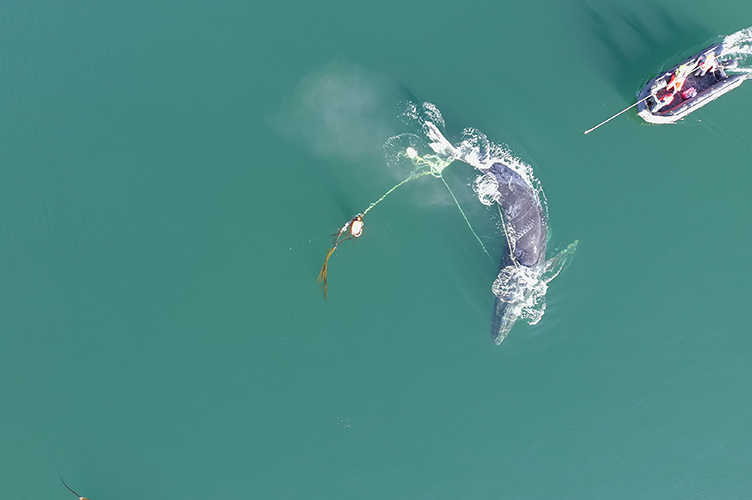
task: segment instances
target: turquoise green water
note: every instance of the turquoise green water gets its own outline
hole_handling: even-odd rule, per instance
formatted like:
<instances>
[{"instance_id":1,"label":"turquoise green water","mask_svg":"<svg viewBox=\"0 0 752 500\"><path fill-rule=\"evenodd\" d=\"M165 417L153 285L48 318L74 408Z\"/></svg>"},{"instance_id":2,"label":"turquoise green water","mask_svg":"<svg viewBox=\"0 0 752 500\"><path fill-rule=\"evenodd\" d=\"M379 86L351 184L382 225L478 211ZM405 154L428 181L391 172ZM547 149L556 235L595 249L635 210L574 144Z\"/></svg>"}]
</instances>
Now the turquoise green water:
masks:
<instances>
[{"instance_id":1,"label":"turquoise green water","mask_svg":"<svg viewBox=\"0 0 752 500\"><path fill-rule=\"evenodd\" d=\"M5 2L0 9L0 211L0 483L5 499L73 498L59 482L58 471L75 491L94 500L170 498L457 499L730 499L750 496L749 280L752 85L748 82L674 126L647 126L629 112L586 137L581 133L631 103L643 82L693 49L752 24L750 2L561 2L546 0L538 3L348 2L253 4L241 2ZM573 262L549 285L546 314L534 328L520 321L500 347L489 336L496 263L486 257L438 179L428 177L406 184L369 213L363 238L341 247L332 258L328 304L317 292L315 279L334 230L401 179L383 160L382 143L402 130L396 103L409 99L436 103L447 122L446 137L457 141L464 127L476 127L531 165L547 196L552 250L580 240ZM468 185L476 173L456 163L445 176L494 257L504 248Z\"/></svg>"}]
</instances>

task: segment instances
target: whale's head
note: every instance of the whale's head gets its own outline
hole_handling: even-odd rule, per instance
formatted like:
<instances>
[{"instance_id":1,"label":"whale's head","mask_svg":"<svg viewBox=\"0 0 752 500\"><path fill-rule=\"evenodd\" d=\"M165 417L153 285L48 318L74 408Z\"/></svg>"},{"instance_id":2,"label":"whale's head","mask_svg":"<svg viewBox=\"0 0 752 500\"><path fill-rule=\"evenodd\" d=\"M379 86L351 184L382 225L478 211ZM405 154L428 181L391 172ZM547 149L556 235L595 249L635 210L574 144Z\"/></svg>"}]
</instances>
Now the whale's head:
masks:
<instances>
[{"instance_id":1,"label":"whale's head","mask_svg":"<svg viewBox=\"0 0 752 500\"><path fill-rule=\"evenodd\" d=\"M495 344L500 344L521 316L533 323L542 316L545 305L544 299L546 283L541 277L543 269L541 266L529 267L517 264L513 264L502 268L493 285L493 291L496 296L492 320L491 336Z\"/></svg>"},{"instance_id":2,"label":"whale's head","mask_svg":"<svg viewBox=\"0 0 752 500\"><path fill-rule=\"evenodd\" d=\"M497 345L501 343L508 334L518 319L520 314L516 309L513 304L502 300L497 297L494 303L494 312L492 320L491 335L493 342Z\"/></svg>"}]
</instances>

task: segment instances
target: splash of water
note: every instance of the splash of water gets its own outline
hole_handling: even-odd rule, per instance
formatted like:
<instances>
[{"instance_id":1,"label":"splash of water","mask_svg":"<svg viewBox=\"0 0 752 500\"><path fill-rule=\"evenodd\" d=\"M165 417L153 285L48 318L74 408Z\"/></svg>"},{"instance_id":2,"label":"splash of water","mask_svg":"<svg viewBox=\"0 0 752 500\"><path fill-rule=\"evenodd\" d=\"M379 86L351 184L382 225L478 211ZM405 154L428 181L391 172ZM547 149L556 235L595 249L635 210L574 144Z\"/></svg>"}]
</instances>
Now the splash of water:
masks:
<instances>
[{"instance_id":1,"label":"splash of water","mask_svg":"<svg viewBox=\"0 0 752 500\"><path fill-rule=\"evenodd\" d=\"M485 174L477 177L474 184L474 190L482 204L488 206L492 206L499 199L498 190L499 184L496 176L490 173Z\"/></svg>"},{"instance_id":2,"label":"splash of water","mask_svg":"<svg viewBox=\"0 0 752 500\"><path fill-rule=\"evenodd\" d=\"M736 59L738 64L737 67L729 70L730 73L746 73L748 78L752 78L752 47L752 27L749 27L732 34L725 37L722 43L722 52L718 59L724 61L732 59Z\"/></svg>"},{"instance_id":3,"label":"splash of water","mask_svg":"<svg viewBox=\"0 0 752 500\"><path fill-rule=\"evenodd\" d=\"M501 300L511 304L511 310L515 317L525 318L533 326L539 322L545 311L545 294L547 290L547 283L541 279L541 273L538 269L521 266L507 266L500 271L492 286L493 293Z\"/></svg>"}]
</instances>

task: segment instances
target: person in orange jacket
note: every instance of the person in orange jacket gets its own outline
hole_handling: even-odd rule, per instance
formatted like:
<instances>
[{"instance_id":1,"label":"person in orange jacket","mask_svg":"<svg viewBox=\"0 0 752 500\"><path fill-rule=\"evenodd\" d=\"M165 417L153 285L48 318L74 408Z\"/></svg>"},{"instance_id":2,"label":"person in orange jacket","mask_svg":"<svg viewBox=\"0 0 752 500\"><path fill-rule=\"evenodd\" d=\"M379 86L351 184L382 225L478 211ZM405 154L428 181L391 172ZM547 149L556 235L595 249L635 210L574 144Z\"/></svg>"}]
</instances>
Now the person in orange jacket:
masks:
<instances>
[{"instance_id":1,"label":"person in orange jacket","mask_svg":"<svg viewBox=\"0 0 752 500\"><path fill-rule=\"evenodd\" d=\"M692 65L687 64L683 64L677 68L666 86L666 90L672 93L674 93L681 90L685 82L687 77L690 73L692 69Z\"/></svg>"}]
</instances>

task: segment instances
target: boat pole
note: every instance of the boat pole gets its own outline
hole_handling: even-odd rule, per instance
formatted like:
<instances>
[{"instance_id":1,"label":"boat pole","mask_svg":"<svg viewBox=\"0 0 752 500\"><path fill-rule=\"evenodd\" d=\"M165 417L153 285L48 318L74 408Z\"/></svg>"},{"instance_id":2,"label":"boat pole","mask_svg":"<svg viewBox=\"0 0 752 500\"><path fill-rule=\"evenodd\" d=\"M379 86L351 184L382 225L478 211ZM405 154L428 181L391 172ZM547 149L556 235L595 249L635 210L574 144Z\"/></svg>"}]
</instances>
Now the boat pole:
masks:
<instances>
[{"instance_id":1,"label":"boat pole","mask_svg":"<svg viewBox=\"0 0 752 500\"><path fill-rule=\"evenodd\" d=\"M649 94L648 96L633 104L626 108L604 121L594 127L590 129L585 131L584 134L587 134L598 128L608 122L644 101L651 97Z\"/></svg>"}]
</instances>

